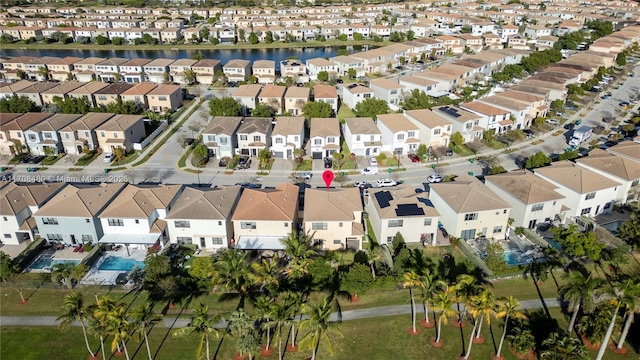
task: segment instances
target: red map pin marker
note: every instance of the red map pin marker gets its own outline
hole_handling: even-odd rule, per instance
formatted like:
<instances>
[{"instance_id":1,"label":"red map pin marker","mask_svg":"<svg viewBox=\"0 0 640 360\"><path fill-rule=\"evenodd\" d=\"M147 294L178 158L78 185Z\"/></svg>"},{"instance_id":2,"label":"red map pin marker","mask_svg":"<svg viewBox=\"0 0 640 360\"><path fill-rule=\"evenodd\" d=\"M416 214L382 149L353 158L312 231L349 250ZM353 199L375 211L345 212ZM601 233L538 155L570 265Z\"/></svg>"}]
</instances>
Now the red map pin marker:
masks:
<instances>
[{"instance_id":1,"label":"red map pin marker","mask_svg":"<svg viewBox=\"0 0 640 360\"><path fill-rule=\"evenodd\" d=\"M334 178L334 173L332 172L333 171L327 170L323 172L322 177L326 185L327 189L329 189L331 183Z\"/></svg>"}]
</instances>

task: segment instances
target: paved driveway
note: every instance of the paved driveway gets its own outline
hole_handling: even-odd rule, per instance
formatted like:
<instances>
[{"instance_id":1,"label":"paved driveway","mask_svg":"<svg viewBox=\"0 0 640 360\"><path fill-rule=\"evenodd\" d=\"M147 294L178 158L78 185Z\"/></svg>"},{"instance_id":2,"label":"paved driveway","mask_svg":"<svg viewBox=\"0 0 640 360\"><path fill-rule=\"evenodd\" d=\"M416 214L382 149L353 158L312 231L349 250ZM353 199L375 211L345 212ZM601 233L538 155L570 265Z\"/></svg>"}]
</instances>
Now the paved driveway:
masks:
<instances>
[{"instance_id":1,"label":"paved driveway","mask_svg":"<svg viewBox=\"0 0 640 360\"><path fill-rule=\"evenodd\" d=\"M277 171L278 172L285 172L292 171L293 165L291 160L287 159L274 159L271 170L273 172Z\"/></svg>"}]
</instances>

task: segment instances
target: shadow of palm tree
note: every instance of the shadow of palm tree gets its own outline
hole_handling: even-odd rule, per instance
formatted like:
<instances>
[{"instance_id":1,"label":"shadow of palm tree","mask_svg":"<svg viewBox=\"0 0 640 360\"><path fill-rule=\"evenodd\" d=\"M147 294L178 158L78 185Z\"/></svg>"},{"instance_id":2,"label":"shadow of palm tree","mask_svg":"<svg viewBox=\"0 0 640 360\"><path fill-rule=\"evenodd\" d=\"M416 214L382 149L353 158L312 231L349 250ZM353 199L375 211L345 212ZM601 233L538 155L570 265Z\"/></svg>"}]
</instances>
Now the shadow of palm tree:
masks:
<instances>
[{"instance_id":1,"label":"shadow of palm tree","mask_svg":"<svg viewBox=\"0 0 640 360\"><path fill-rule=\"evenodd\" d=\"M169 326L165 335L162 339L156 350L153 357L158 359L158 355L167 338L169 337L176 323L179 319L182 314L190 303L190 301L186 301L180 310L180 311L175 317L173 321L170 326ZM168 308L168 305L165 307Z\"/></svg>"},{"instance_id":2,"label":"shadow of palm tree","mask_svg":"<svg viewBox=\"0 0 640 360\"><path fill-rule=\"evenodd\" d=\"M515 323L514 326L530 329L533 336L534 336L536 345L536 353L542 348L542 342L548 338L551 333L562 331L560 328L557 320L549 316L546 312L541 309L523 312L527 315L527 321L517 320L521 324Z\"/></svg>"}]
</instances>

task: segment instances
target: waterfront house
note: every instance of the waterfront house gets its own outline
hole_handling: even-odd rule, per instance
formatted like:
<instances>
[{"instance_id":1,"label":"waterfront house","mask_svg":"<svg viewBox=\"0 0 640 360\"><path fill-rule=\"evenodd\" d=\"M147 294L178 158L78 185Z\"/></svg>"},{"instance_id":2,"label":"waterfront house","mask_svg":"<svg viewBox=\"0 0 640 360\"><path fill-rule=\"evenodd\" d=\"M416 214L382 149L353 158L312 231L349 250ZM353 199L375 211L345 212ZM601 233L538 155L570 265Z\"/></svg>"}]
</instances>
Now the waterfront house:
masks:
<instances>
[{"instance_id":1,"label":"waterfront house","mask_svg":"<svg viewBox=\"0 0 640 360\"><path fill-rule=\"evenodd\" d=\"M326 72L329 76L329 78L338 78L338 66L333 62L329 60L322 58L314 58L306 61L306 71L309 76L310 80L317 80L318 74L321 72Z\"/></svg>"},{"instance_id":2,"label":"waterfront house","mask_svg":"<svg viewBox=\"0 0 640 360\"><path fill-rule=\"evenodd\" d=\"M242 59L233 59L226 63L223 67L223 71L228 81L232 82L247 81L251 73L250 61Z\"/></svg>"},{"instance_id":3,"label":"waterfront house","mask_svg":"<svg viewBox=\"0 0 640 360\"><path fill-rule=\"evenodd\" d=\"M91 57L77 61L73 64L74 68L72 72L76 80L83 82L89 82L96 79L96 65L106 60L105 58L94 57Z\"/></svg>"},{"instance_id":4,"label":"waterfront house","mask_svg":"<svg viewBox=\"0 0 640 360\"><path fill-rule=\"evenodd\" d=\"M121 78L121 72L120 65L129 61L129 59L121 58L110 58L95 64L94 69L97 81L110 82L114 82Z\"/></svg>"},{"instance_id":5,"label":"waterfront house","mask_svg":"<svg viewBox=\"0 0 640 360\"><path fill-rule=\"evenodd\" d=\"M192 70L195 74L196 80L198 83L207 85L215 82L217 78L217 73L222 70L219 60L211 59L203 59L192 65Z\"/></svg>"},{"instance_id":6,"label":"waterfront house","mask_svg":"<svg viewBox=\"0 0 640 360\"><path fill-rule=\"evenodd\" d=\"M179 59L170 64L170 75L174 82L178 83L187 84L185 77L185 71L192 71L192 66L198 62L197 60L189 59Z\"/></svg>"},{"instance_id":7,"label":"waterfront house","mask_svg":"<svg viewBox=\"0 0 640 360\"><path fill-rule=\"evenodd\" d=\"M275 83L275 61L271 60L257 60L253 62L252 70L253 74L256 78L259 84L271 84Z\"/></svg>"},{"instance_id":8,"label":"waterfront house","mask_svg":"<svg viewBox=\"0 0 640 360\"><path fill-rule=\"evenodd\" d=\"M146 81L144 70L144 66L152 61L150 59L140 58L134 58L119 65L120 71L120 75L122 76L122 80L127 83L138 83Z\"/></svg>"},{"instance_id":9,"label":"waterfront house","mask_svg":"<svg viewBox=\"0 0 640 360\"><path fill-rule=\"evenodd\" d=\"M280 76L282 80L288 77L293 79L297 83L305 83L309 81L309 77L307 74L306 65L300 61L296 59L288 60L290 59L280 61Z\"/></svg>"},{"instance_id":10,"label":"waterfront house","mask_svg":"<svg viewBox=\"0 0 640 360\"><path fill-rule=\"evenodd\" d=\"M147 64L143 65L143 70L146 76L147 81L154 83L161 84L165 83L170 82L171 79L169 71L170 71L170 65L176 60L163 58L159 58L153 60Z\"/></svg>"},{"instance_id":11,"label":"waterfront house","mask_svg":"<svg viewBox=\"0 0 640 360\"><path fill-rule=\"evenodd\" d=\"M49 75L51 80L60 81L66 81L73 77L72 73L74 69L74 64L84 59L77 57L73 57L69 56L67 57L61 58L53 61L46 66L49 71Z\"/></svg>"}]
</instances>

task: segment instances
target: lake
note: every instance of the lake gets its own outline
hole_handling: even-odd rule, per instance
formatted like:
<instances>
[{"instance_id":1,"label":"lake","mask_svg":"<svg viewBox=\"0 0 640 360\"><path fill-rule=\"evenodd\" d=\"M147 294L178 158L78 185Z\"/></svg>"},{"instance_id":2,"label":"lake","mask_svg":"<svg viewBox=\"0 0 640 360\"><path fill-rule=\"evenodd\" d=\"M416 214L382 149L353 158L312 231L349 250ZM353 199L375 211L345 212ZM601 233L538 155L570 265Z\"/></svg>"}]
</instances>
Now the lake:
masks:
<instances>
[{"instance_id":1,"label":"lake","mask_svg":"<svg viewBox=\"0 0 640 360\"><path fill-rule=\"evenodd\" d=\"M9 56L33 56L37 57L50 56L61 57L72 56L84 58L93 56L107 58L111 57L132 58L146 58L150 59L165 58L173 59L190 58L197 54L201 55L206 59L219 59L223 65L233 59L244 59L252 61L259 60L271 60L276 61L276 67L279 68L279 62L293 56L302 61L314 58L326 58L336 56L341 47L310 47L304 48L300 47L259 49L178 49L172 50L168 48L155 50L127 49L122 50L108 49L64 49L63 44L60 49L2 49L2 55ZM359 47L345 46L349 52L367 50L368 46Z\"/></svg>"}]
</instances>

